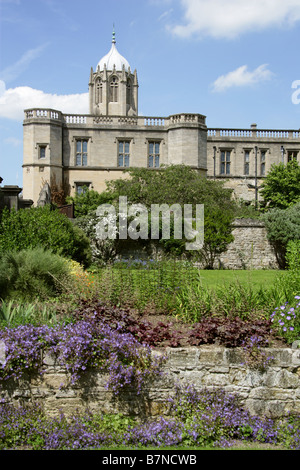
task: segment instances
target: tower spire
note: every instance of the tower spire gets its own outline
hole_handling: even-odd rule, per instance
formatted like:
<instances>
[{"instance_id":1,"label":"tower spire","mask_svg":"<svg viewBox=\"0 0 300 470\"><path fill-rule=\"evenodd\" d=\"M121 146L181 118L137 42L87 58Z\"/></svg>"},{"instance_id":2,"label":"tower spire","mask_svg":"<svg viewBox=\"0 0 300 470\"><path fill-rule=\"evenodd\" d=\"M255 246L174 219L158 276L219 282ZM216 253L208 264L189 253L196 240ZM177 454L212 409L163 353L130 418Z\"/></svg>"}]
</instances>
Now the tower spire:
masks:
<instances>
[{"instance_id":1,"label":"tower spire","mask_svg":"<svg viewBox=\"0 0 300 470\"><path fill-rule=\"evenodd\" d=\"M115 32L115 26L113 23L113 28L112 39L112 43L115 44L116 43Z\"/></svg>"}]
</instances>

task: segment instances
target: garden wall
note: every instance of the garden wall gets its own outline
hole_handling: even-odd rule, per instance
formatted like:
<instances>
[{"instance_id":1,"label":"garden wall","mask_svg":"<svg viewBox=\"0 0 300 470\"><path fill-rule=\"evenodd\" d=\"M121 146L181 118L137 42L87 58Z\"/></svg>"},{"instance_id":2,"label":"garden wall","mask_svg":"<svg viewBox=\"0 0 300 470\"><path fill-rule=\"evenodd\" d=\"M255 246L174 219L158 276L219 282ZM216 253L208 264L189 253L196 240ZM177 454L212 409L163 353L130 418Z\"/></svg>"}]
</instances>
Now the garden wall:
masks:
<instances>
[{"instance_id":1,"label":"garden wall","mask_svg":"<svg viewBox=\"0 0 300 470\"><path fill-rule=\"evenodd\" d=\"M267 231L262 221L251 219L236 219L233 224L233 229L232 233L234 237L234 241L228 247L226 252L220 256L219 263L224 267L228 269L277 269L279 267L275 252L267 237Z\"/></svg>"},{"instance_id":2,"label":"garden wall","mask_svg":"<svg viewBox=\"0 0 300 470\"><path fill-rule=\"evenodd\" d=\"M255 219L236 219L233 223L233 232L234 240L228 247L226 251L215 261L215 268L236 269L278 269L279 266L274 248L270 243L267 237L267 231L263 222ZM142 259L153 258L158 257L162 254L162 250L158 243L153 242L150 245L136 242L129 239L119 245L119 253L123 258ZM201 263L197 263L197 266L202 267Z\"/></svg>"},{"instance_id":3,"label":"garden wall","mask_svg":"<svg viewBox=\"0 0 300 470\"><path fill-rule=\"evenodd\" d=\"M267 354L273 357L273 363L264 371L250 369L243 364L244 359L241 348L229 349L213 346L184 348L166 348L153 354L167 354L167 360L164 366L163 375L146 384L142 394L138 396L133 388L122 392L118 398L113 397L112 393L106 389L106 376L96 371L87 371L76 385L60 388L61 384L67 382L67 375L64 369L57 365L51 356L46 355L44 359L45 373L41 376L30 375L22 380L10 380L1 384L0 397L6 401L17 404L32 400L41 401L48 416L58 415L61 409L67 416L78 409L82 411L87 407L93 411L100 411L113 413L118 412L145 417L153 417L168 413L168 399L174 392L175 382L194 384L196 388L204 387L209 388L218 387L240 396L243 405L254 415L273 417L281 417L289 412L300 413L300 349L292 348L266 349Z\"/></svg>"}]
</instances>

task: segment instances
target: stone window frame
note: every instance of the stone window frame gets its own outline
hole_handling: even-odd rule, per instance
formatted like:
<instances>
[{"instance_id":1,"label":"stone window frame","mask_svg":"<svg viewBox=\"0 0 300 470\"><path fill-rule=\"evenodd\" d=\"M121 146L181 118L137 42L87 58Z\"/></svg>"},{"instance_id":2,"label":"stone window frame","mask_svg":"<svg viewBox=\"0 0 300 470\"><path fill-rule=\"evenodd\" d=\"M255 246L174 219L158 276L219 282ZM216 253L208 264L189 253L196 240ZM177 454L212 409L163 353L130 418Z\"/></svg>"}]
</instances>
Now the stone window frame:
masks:
<instances>
[{"instance_id":1,"label":"stone window frame","mask_svg":"<svg viewBox=\"0 0 300 470\"><path fill-rule=\"evenodd\" d=\"M89 136L74 136L72 140L73 144L73 154L72 159L75 167L85 167L89 166L88 164L90 152L90 142L92 138ZM77 164L77 154L80 153L80 152L77 152L77 144L80 140L81 142L85 141L87 142L87 152L81 152L82 153L80 154L86 153L86 165L82 165L82 157L81 160L81 165Z\"/></svg>"},{"instance_id":2,"label":"stone window frame","mask_svg":"<svg viewBox=\"0 0 300 470\"><path fill-rule=\"evenodd\" d=\"M95 103L97 104L101 104L103 101L103 82L101 78L102 77L97 77L95 81Z\"/></svg>"},{"instance_id":3,"label":"stone window frame","mask_svg":"<svg viewBox=\"0 0 300 470\"><path fill-rule=\"evenodd\" d=\"M109 80L109 102L112 103L118 103L119 101L119 77L115 74L111 76Z\"/></svg>"},{"instance_id":4,"label":"stone window frame","mask_svg":"<svg viewBox=\"0 0 300 470\"><path fill-rule=\"evenodd\" d=\"M244 148L244 176L249 176L250 174L250 158L252 150L252 148ZM246 157L248 157L248 161L247 159Z\"/></svg>"},{"instance_id":5,"label":"stone window frame","mask_svg":"<svg viewBox=\"0 0 300 470\"><path fill-rule=\"evenodd\" d=\"M260 157L259 164L260 172L260 176L265 176L266 174L266 166L267 154L269 149L264 148L260 148L259 151ZM264 154L264 160L262 157Z\"/></svg>"},{"instance_id":6,"label":"stone window frame","mask_svg":"<svg viewBox=\"0 0 300 470\"><path fill-rule=\"evenodd\" d=\"M299 153L300 155L300 150L298 149L287 149L287 162L294 160L298 161Z\"/></svg>"},{"instance_id":7,"label":"stone window frame","mask_svg":"<svg viewBox=\"0 0 300 470\"><path fill-rule=\"evenodd\" d=\"M133 138L125 138L121 137L116 139L117 145L117 167L122 168L128 168L130 167L131 153L131 146L133 142ZM129 143L129 148L127 153L125 145ZM120 145L122 142L123 146L122 152L120 152ZM124 164L126 163L126 156L128 156L128 165ZM120 164L120 159L122 155L122 164Z\"/></svg>"},{"instance_id":8,"label":"stone window frame","mask_svg":"<svg viewBox=\"0 0 300 470\"><path fill-rule=\"evenodd\" d=\"M86 187L88 191L91 188L92 184L92 182L79 181L75 181L74 183L75 189L75 193L78 195L84 194L86 191L79 192L78 189L80 188L84 188Z\"/></svg>"},{"instance_id":9,"label":"stone window frame","mask_svg":"<svg viewBox=\"0 0 300 470\"><path fill-rule=\"evenodd\" d=\"M146 142L147 142L147 167L155 169L160 167L162 150L162 145L163 139L148 138ZM155 150L150 156L150 144L159 144L159 153L157 154ZM153 158L153 163L154 164L150 165L150 159L151 155ZM158 156L158 166L155 164L156 156Z\"/></svg>"},{"instance_id":10,"label":"stone window frame","mask_svg":"<svg viewBox=\"0 0 300 470\"><path fill-rule=\"evenodd\" d=\"M48 143L38 143L36 144L37 154L38 160L44 160L46 159L48 155L49 145Z\"/></svg>"},{"instance_id":11,"label":"stone window frame","mask_svg":"<svg viewBox=\"0 0 300 470\"><path fill-rule=\"evenodd\" d=\"M133 85L132 80L129 76L127 79L126 86L126 103L128 106L132 106L133 100Z\"/></svg>"},{"instance_id":12,"label":"stone window frame","mask_svg":"<svg viewBox=\"0 0 300 470\"><path fill-rule=\"evenodd\" d=\"M220 172L220 176L228 176L231 174L231 170L232 156L233 149L231 148L225 147L227 148L221 148L219 149L220 155L220 166L219 168ZM223 152L225 155L225 159L223 163L222 159L222 156ZM227 153L229 153L229 160L227 160ZM224 171L222 171L223 167L224 164ZM226 170L229 168L229 171Z\"/></svg>"}]
</instances>

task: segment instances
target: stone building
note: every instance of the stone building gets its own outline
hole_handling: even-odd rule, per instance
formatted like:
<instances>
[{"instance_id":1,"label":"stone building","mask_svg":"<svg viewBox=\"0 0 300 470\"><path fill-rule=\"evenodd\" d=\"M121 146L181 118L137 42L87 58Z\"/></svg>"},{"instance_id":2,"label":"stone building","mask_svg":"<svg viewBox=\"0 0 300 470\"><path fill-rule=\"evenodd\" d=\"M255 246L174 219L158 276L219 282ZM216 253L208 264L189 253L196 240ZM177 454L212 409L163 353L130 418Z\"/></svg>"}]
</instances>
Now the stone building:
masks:
<instances>
[{"instance_id":1,"label":"stone building","mask_svg":"<svg viewBox=\"0 0 300 470\"><path fill-rule=\"evenodd\" d=\"M67 185L71 194L83 192L86 186L100 192L105 189L107 180L125 177L123 170L130 167L147 167L153 171L164 164L182 164L189 165L208 177L226 180L226 186L233 188L237 197L250 201L258 198L260 184L273 163L286 162L294 157L300 161L300 130L270 130L260 129L254 124L248 129L207 128L205 115L182 113L165 117L146 117L138 115L138 81L137 70L133 71L125 58L118 52L114 34L111 49L99 62L95 70L91 69L89 83L89 115L69 115L53 109L25 109L24 130L23 182L23 196L37 203L41 189L45 182Z\"/></svg>"}]
</instances>

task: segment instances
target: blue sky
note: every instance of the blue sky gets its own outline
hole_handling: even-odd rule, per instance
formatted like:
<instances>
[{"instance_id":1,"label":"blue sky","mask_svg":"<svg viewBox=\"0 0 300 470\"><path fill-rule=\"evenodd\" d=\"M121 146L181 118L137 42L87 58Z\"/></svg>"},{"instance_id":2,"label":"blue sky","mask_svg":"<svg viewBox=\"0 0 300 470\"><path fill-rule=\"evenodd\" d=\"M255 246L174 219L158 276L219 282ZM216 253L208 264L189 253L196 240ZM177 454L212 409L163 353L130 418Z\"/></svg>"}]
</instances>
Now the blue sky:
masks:
<instances>
[{"instance_id":1,"label":"blue sky","mask_svg":"<svg viewBox=\"0 0 300 470\"><path fill-rule=\"evenodd\" d=\"M33 107L50 107L68 113L88 113L88 83L91 66L95 69L99 61L110 49L114 23L118 50L129 62L132 70L137 69L139 84L139 113L148 116L167 116L178 113L198 113L206 115L208 127L247 128L254 122L262 129L300 129L300 0L161 0L0 0L0 175L4 180L2 184L22 184L22 134L23 109Z\"/></svg>"}]
</instances>

